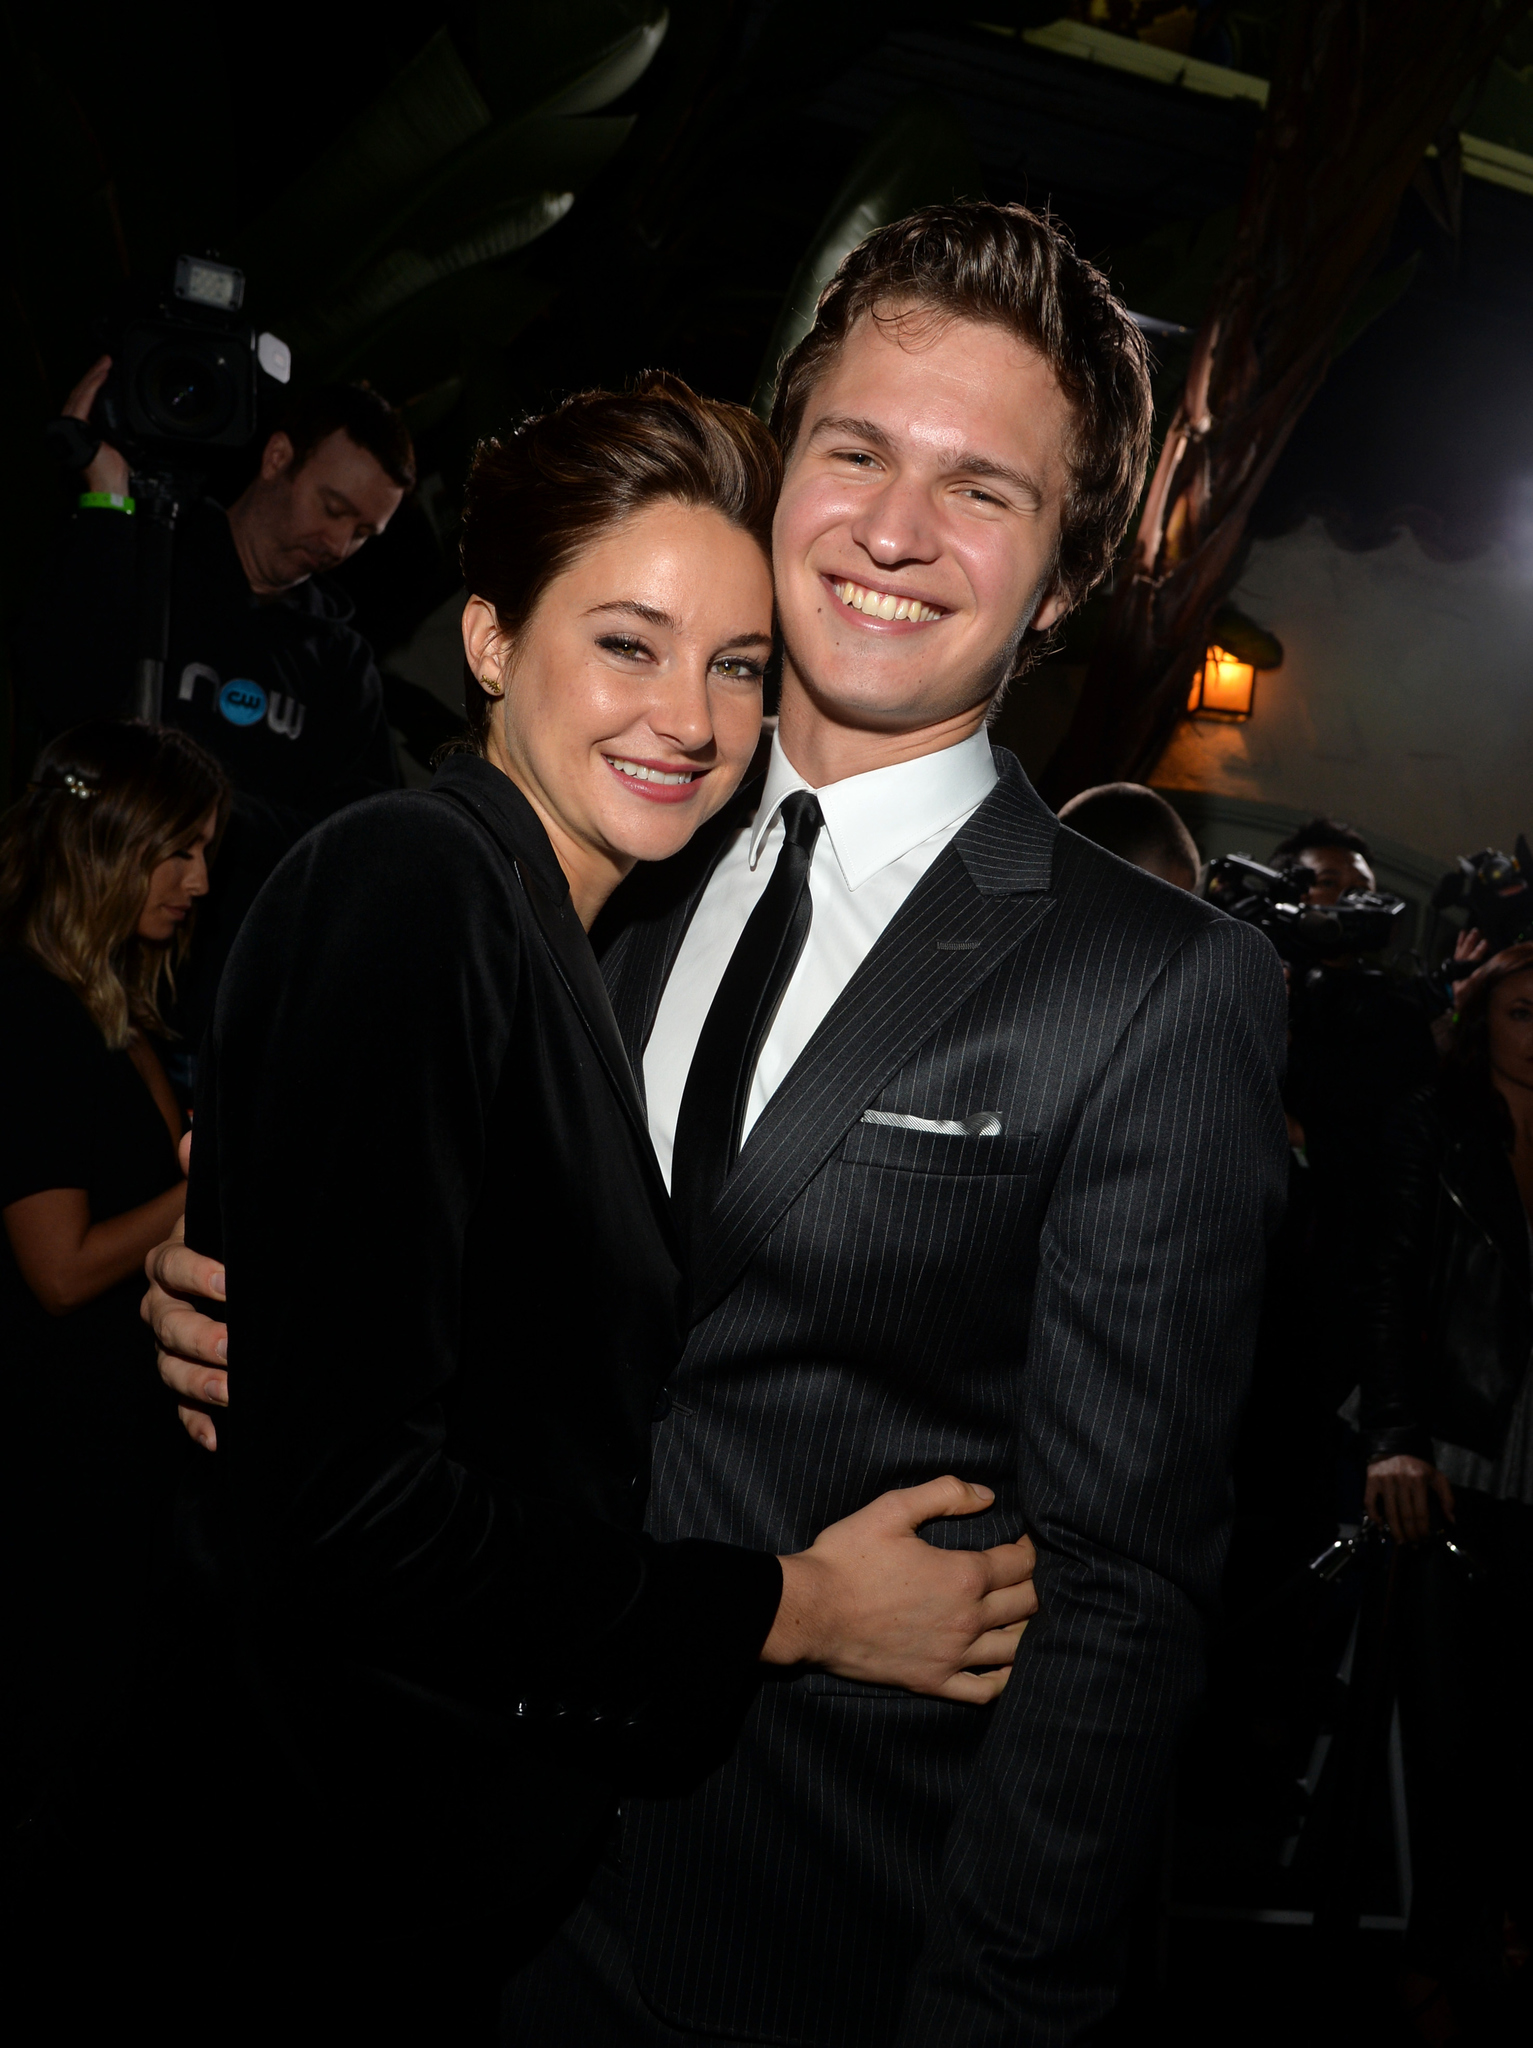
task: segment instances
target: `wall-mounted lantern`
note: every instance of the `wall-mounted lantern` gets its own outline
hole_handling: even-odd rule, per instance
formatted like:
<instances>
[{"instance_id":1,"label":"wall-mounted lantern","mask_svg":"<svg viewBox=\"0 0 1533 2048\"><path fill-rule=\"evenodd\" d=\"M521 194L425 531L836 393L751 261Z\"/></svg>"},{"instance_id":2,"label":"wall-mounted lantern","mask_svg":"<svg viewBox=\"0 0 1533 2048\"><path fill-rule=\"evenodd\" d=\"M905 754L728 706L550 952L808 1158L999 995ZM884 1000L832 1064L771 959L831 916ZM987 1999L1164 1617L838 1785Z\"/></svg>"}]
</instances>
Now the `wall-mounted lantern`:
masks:
<instances>
[{"instance_id":1,"label":"wall-mounted lantern","mask_svg":"<svg viewBox=\"0 0 1533 2048\"><path fill-rule=\"evenodd\" d=\"M1200 668L1196 673L1187 704L1188 713L1196 717L1239 721L1252 715L1256 668L1219 645L1210 645Z\"/></svg>"}]
</instances>

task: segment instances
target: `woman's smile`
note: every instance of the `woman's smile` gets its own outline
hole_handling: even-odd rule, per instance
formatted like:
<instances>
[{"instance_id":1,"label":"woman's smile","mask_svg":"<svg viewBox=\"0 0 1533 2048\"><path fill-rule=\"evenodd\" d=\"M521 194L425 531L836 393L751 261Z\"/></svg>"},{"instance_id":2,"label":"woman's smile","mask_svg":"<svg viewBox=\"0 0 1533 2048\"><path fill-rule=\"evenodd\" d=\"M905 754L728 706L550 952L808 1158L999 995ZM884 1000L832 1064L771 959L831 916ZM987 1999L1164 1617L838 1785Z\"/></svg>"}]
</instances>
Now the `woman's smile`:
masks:
<instances>
[{"instance_id":1,"label":"woman's smile","mask_svg":"<svg viewBox=\"0 0 1533 2048\"><path fill-rule=\"evenodd\" d=\"M683 803L696 795L700 785L710 770L686 764L624 756L603 755L608 767L634 795L648 802Z\"/></svg>"}]
</instances>

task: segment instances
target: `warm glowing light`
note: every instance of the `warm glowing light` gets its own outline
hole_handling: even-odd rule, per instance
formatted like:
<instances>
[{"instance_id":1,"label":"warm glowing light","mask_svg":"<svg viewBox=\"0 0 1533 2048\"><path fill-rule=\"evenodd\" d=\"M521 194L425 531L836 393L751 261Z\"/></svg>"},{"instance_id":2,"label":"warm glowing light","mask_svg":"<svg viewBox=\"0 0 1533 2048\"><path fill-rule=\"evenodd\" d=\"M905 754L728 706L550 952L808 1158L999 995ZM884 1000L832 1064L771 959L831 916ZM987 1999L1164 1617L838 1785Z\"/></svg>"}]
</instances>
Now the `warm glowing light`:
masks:
<instances>
[{"instance_id":1,"label":"warm glowing light","mask_svg":"<svg viewBox=\"0 0 1533 2048\"><path fill-rule=\"evenodd\" d=\"M1187 708L1192 715L1230 719L1243 719L1251 716L1254 696L1255 669L1218 646L1210 646L1192 685Z\"/></svg>"}]
</instances>

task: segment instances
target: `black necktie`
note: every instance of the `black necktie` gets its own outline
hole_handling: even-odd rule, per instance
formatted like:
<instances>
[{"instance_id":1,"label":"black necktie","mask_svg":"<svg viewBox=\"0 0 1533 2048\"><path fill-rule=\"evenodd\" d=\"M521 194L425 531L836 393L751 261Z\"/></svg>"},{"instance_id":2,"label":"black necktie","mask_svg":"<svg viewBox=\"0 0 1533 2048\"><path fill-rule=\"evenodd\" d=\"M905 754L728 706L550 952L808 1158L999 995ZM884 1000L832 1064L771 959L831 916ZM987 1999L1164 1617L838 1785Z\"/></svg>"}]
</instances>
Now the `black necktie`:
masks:
<instances>
[{"instance_id":1,"label":"black necktie","mask_svg":"<svg viewBox=\"0 0 1533 2048\"><path fill-rule=\"evenodd\" d=\"M812 913L809 878L814 846L823 821L815 795L801 790L790 793L781 805L784 839L773 872L741 935L710 1008L692 1060L679 1112L672 1165L672 1194L684 1232L696 1246L736 1155L758 1054L807 939Z\"/></svg>"}]
</instances>

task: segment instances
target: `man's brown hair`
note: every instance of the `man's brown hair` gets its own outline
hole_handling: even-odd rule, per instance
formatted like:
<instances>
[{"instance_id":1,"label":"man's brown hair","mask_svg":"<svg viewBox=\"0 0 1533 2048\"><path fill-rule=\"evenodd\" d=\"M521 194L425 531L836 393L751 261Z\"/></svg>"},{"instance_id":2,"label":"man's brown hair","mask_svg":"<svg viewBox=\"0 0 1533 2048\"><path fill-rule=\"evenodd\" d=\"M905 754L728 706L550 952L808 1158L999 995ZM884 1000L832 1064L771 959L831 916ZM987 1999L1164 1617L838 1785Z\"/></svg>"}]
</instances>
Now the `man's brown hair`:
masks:
<instances>
[{"instance_id":1,"label":"man's brown hair","mask_svg":"<svg viewBox=\"0 0 1533 2048\"><path fill-rule=\"evenodd\" d=\"M1152 408L1146 345L1101 271L1078 256L1056 223L1019 205L962 202L923 209L870 235L844 258L819 301L813 326L780 365L771 425L787 459L799 431L812 389L828 372L854 326L864 316L886 320L914 310L1001 326L1036 348L1051 367L1075 415L1068 455L1071 478L1062 513L1057 577L1073 607L1109 569L1139 501L1150 447Z\"/></svg>"},{"instance_id":2,"label":"man's brown hair","mask_svg":"<svg viewBox=\"0 0 1533 2048\"><path fill-rule=\"evenodd\" d=\"M365 383L329 383L295 393L281 410L274 429L287 434L294 451L292 470L296 474L323 440L342 430L355 445L371 455L392 482L407 492L415 487L416 471L413 447L403 413Z\"/></svg>"}]
</instances>

